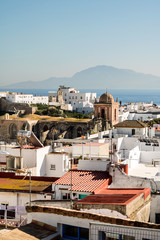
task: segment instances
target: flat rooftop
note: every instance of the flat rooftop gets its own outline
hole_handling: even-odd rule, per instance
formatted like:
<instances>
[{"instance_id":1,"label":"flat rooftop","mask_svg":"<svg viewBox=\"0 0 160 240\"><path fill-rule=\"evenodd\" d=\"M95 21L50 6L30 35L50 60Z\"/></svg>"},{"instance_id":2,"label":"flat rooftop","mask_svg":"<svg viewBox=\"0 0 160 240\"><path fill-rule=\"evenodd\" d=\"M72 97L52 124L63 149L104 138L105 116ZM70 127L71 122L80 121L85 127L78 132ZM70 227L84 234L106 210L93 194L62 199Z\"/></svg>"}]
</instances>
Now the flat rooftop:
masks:
<instances>
[{"instance_id":1,"label":"flat rooftop","mask_svg":"<svg viewBox=\"0 0 160 240\"><path fill-rule=\"evenodd\" d=\"M30 186L29 180L19 179L4 178L0 178L0 191L8 191L12 192L17 191L29 192ZM53 182L40 181L32 180L32 177L31 179L31 191L34 192L42 192L44 191L51 186Z\"/></svg>"},{"instance_id":2,"label":"flat rooftop","mask_svg":"<svg viewBox=\"0 0 160 240\"><path fill-rule=\"evenodd\" d=\"M128 175L140 177L145 178L154 178L159 171L160 173L160 164L159 166L157 165L155 166L152 164L141 163L137 165L133 168L129 168L128 171Z\"/></svg>"},{"instance_id":3,"label":"flat rooftop","mask_svg":"<svg viewBox=\"0 0 160 240\"><path fill-rule=\"evenodd\" d=\"M136 198L142 194L143 194L144 198L144 200L148 197L150 193L150 189L148 188L104 188L101 190L97 192L99 193L92 195L90 195L77 202L80 204L100 204L119 205L127 205Z\"/></svg>"}]
</instances>

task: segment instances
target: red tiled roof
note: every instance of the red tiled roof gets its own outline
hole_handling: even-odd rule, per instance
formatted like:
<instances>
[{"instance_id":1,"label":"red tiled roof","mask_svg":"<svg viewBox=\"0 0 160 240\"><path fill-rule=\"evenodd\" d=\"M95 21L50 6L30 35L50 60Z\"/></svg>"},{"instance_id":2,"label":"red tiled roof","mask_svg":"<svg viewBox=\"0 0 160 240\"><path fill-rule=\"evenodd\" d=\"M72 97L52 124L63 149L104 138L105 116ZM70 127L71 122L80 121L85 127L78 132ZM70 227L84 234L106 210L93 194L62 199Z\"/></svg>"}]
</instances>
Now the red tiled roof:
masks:
<instances>
[{"instance_id":1,"label":"red tiled roof","mask_svg":"<svg viewBox=\"0 0 160 240\"><path fill-rule=\"evenodd\" d=\"M53 183L60 185L66 185L71 186L71 176L72 178L72 190L75 191L88 192L92 192L92 193L97 190L97 189L102 187L103 184L105 188L106 187L108 186L109 178L108 172L104 171L86 171L76 170L72 170L72 174L71 171L70 171L63 176L55 182ZM68 190L71 190L70 186Z\"/></svg>"},{"instance_id":2,"label":"red tiled roof","mask_svg":"<svg viewBox=\"0 0 160 240\"><path fill-rule=\"evenodd\" d=\"M115 188L111 189L109 188L107 189L103 189L98 192L98 194L92 195L90 195L77 202L80 204L102 204L121 205L125 205L129 204L132 200L138 197L139 195L144 194L144 201L146 198L150 193L150 189L148 188L133 188L126 189L122 188L118 189L119 188Z\"/></svg>"},{"instance_id":3,"label":"red tiled roof","mask_svg":"<svg viewBox=\"0 0 160 240\"><path fill-rule=\"evenodd\" d=\"M126 120L124 121L119 123L113 126L116 128L145 128L147 125L144 123L140 121L136 120Z\"/></svg>"}]
</instances>

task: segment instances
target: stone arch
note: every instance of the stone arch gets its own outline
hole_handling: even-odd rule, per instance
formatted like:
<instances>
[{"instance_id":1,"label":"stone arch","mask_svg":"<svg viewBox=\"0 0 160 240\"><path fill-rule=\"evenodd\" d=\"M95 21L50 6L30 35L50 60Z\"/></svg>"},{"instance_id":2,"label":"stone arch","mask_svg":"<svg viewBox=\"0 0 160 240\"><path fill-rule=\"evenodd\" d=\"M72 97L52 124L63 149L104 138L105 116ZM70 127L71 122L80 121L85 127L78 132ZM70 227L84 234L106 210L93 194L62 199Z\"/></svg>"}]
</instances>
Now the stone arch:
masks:
<instances>
[{"instance_id":1,"label":"stone arch","mask_svg":"<svg viewBox=\"0 0 160 240\"><path fill-rule=\"evenodd\" d=\"M49 129L47 125L44 125L43 130L43 132L45 132L49 130Z\"/></svg>"},{"instance_id":2,"label":"stone arch","mask_svg":"<svg viewBox=\"0 0 160 240\"><path fill-rule=\"evenodd\" d=\"M83 135L83 131L81 127L78 127L77 130L77 137L81 137Z\"/></svg>"},{"instance_id":3,"label":"stone arch","mask_svg":"<svg viewBox=\"0 0 160 240\"><path fill-rule=\"evenodd\" d=\"M34 132L35 134L36 130L36 125L32 125L32 132Z\"/></svg>"},{"instance_id":4,"label":"stone arch","mask_svg":"<svg viewBox=\"0 0 160 240\"><path fill-rule=\"evenodd\" d=\"M30 127L28 123L25 122L25 124L24 122L21 129L24 130L29 131Z\"/></svg>"},{"instance_id":5,"label":"stone arch","mask_svg":"<svg viewBox=\"0 0 160 240\"><path fill-rule=\"evenodd\" d=\"M9 130L10 138L13 139L15 139L17 136L17 128L16 124L12 123L11 125L10 123Z\"/></svg>"}]
</instances>

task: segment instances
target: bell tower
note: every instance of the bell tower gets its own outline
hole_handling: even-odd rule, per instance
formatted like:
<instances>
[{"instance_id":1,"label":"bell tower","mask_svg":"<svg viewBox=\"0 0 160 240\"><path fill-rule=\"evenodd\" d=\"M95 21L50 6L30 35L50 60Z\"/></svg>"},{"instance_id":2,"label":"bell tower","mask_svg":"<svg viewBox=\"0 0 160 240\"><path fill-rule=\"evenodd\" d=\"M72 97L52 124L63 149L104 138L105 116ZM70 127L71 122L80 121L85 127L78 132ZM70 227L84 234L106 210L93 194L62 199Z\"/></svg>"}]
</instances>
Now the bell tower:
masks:
<instances>
[{"instance_id":1,"label":"bell tower","mask_svg":"<svg viewBox=\"0 0 160 240\"><path fill-rule=\"evenodd\" d=\"M115 103L113 97L113 96L107 92L103 94L102 94L99 100L99 102L95 102L94 105L94 114L96 118L101 118L103 120L110 122L111 126L116 125L114 124L118 123L118 116L119 106L118 99Z\"/></svg>"}]
</instances>

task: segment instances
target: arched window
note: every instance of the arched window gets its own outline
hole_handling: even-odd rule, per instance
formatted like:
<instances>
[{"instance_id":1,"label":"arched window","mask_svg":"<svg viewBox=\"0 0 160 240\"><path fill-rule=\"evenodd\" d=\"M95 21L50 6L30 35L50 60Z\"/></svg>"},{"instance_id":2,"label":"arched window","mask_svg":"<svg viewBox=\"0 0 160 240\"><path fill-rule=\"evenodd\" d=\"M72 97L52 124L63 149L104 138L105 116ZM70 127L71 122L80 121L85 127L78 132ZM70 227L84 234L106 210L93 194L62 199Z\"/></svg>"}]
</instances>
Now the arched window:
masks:
<instances>
[{"instance_id":1,"label":"arched window","mask_svg":"<svg viewBox=\"0 0 160 240\"><path fill-rule=\"evenodd\" d=\"M114 113L114 120L118 119L117 118L117 113L115 108Z\"/></svg>"},{"instance_id":2,"label":"arched window","mask_svg":"<svg viewBox=\"0 0 160 240\"><path fill-rule=\"evenodd\" d=\"M29 130L30 127L28 123L24 123L22 126L22 130L30 131Z\"/></svg>"},{"instance_id":3,"label":"arched window","mask_svg":"<svg viewBox=\"0 0 160 240\"><path fill-rule=\"evenodd\" d=\"M81 137L82 135L82 129L83 128L79 127L77 129L77 137Z\"/></svg>"},{"instance_id":4,"label":"arched window","mask_svg":"<svg viewBox=\"0 0 160 240\"><path fill-rule=\"evenodd\" d=\"M47 131L48 130L48 126L46 124L43 128L43 132Z\"/></svg>"},{"instance_id":5,"label":"arched window","mask_svg":"<svg viewBox=\"0 0 160 240\"><path fill-rule=\"evenodd\" d=\"M101 116L104 120L105 116L105 110L103 108L101 111Z\"/></svg>"},{"instance_id":6,"label":"arched window","mask_svg":"<svg viewBox=\"0 0 160 240\"><path fill-rule=\"evenodd\" d=\"M9 129L10 138L13 139L15 139L17 136L17 128L16 124L12 123L14 124L10 124Z\"/></svg>"}]
</instances>

